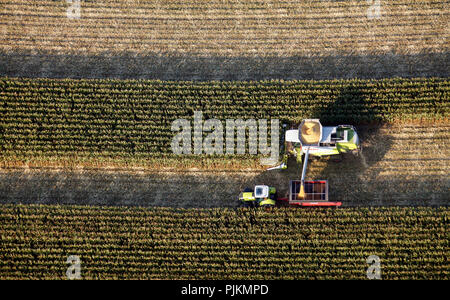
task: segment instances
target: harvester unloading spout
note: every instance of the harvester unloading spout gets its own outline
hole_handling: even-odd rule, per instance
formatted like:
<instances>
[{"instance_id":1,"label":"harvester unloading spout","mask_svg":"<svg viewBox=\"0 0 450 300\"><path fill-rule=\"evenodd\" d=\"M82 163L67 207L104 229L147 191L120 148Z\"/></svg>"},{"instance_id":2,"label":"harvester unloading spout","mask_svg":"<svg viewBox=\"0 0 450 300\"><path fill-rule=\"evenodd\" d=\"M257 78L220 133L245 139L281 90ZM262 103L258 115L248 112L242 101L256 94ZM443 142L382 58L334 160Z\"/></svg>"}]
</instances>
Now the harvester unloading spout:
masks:
<instances>
[{"instance_id":1,"label":"harvester unloading spout","mask_svg":"<svg viewBox=\"0 0 450 300\"><path fill-rule=\"evenodd\" d=\"M299 191L298 198L300 199L304 199L305 197L305 191L304 184L306 172L309 155L309 147L307 147L304 160L303 162L303 166L301 180L300 193Z\"/></svg>"}]
</instances>

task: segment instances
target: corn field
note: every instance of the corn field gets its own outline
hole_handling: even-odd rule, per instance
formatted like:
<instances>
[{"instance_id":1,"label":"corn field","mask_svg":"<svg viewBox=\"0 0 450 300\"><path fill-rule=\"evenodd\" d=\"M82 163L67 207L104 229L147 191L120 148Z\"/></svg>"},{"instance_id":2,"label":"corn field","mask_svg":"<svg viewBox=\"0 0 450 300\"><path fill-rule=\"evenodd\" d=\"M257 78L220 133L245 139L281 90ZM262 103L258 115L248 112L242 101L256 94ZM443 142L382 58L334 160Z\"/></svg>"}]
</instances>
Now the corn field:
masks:
<instances>
[{"instance_id":1,"label":"corn field","mask_svg":"<svg viewBox=\"0 0 450 300\"><path fill-rule=\"evenodd\" d=\"M375 254L380 258L382 279L447 279L449 275L449 208L355 208L331 210L327 209L276 209L272 211L257 210L203 209L175 209L110 208L70 206L19 206L1 205L0 279L28 278L51 279L65 279L67 267L66 260L69 255L78 255L81 261L81 278L124 279L362 279L367 279L367 258Z\"/></svg>"},{"instance_id":2,"label":"corn field","mask_svg":"<svg viewBox=\"0 0 450 300\"><path fill-rule=\"evenodd\" d=\"M170 146L174 133L170 127L174 120L184 118L192 120L194 111L203 111L203 119L214 118L224 121L228 119L279 119L283 122L297 122L303 118L318 117L325 123L361 124L391 122L445 122L448 118L450 109L449 83L447 79L400 79L366 80L234 82L175 82L153 81L25 79L1 78L0 83L0 149L2 161L40 160L44 161L59 160L76 163L105 161L111 163L150 164L167 166L176 161ZM233 158L236 166L255 166L255 161L245 162L249 156ZM207 166L214 165L214 158L208 158ZM196 162L196 157L187 157L186 160ZM217 159L223 167L223 157Z\"/></svg>"},{"instance_id":3,"label":"corn field","mask_svg":"<svg viewBox=\"0 0 450 300\"><path fill-rule=\"evenodd\" d=\"M450 279L449 248L450 133L449 0L304 0L300 1L284 0L0 0L0 279L69 279L72 257L79 258L81 279L273 280L292 279L370 279L371 258L378 258L381 279ZM300 179L301 165L291 156L288 169L267 171L260 159L267 155L249 153L250 130L243 129L246 153L174 154L171 145L177 132L173 130L174 121L184 119L194 128L194 114L201 111L203 120L216 119L225 124L226 120L279 120L281 124L295 125L305 118L319 118L323 125L354 124L362 143L359 155L310 158L305 179L329 180L329 200L343 202L340 209L301 209L282 207L267 209L244 209L236 203L241 190L263 184L275 187L280 198L288 196L289 180ZM203 144L206 133L188 135L191 142ZM238 145L238 127L231 138L231 145ZM274 141L269 129L267 143Z\"/></svg>"}]
</instances>

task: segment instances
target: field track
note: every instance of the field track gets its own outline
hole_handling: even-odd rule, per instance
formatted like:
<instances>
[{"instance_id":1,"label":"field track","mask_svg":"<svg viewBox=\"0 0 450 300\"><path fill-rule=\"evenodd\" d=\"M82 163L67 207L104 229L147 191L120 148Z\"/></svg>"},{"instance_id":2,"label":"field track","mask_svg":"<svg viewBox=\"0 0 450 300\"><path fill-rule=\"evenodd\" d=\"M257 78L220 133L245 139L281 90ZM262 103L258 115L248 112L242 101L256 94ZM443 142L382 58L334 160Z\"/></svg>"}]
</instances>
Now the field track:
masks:
<instances>
[{"instance_id":1,"label":"field track","mask_svg":"<svg viewBox=\"0 0 450 300\"><path fill-rule=\"evenodd\" d=\"M0 75L17 77L84 78L139 78L169 80L236 80L368 78L449 76L449 2L441 0L408 1L404 0L381 1L379 7L366 1L276 1L272 0L252 1L233 0L229 1L115 1L111 0L93 1L82 1L79 19L67 18L68 4L64 1L37 0L1 0L0 5Z\"/></svg>"},{"instance_id":2,"label":"field track","mask_svg":"<svg viewBox=\"0 0 450 300\"><path fill-rule=\"evenodd\" d=\"M0 168L0 203L76 204L93 205L112 205L188 207L236 207L236 198L240 191L255 184L270 184L276 186L282 195L286 192L288 180L299 178L299 170L294 164L286 171L264 171L253 169L239 171L213 170L156 171L140 169L105 169L75 168L71 169L51 168ZM450 169L449 161L450 150L446 143L450 137L450 124L430 126L405 124L392 126L387 125L380 128L371 126L361 128L363 143L363 155L359 157L344 157L343 162L335 162L328 158L311 162L307 176L312 179L328 179L330 184L330 199L342 201L344 206L415 205L433 206L448 205L450 201L448 194L450 183L448 176Z\"/></svg>"}]
</instances>

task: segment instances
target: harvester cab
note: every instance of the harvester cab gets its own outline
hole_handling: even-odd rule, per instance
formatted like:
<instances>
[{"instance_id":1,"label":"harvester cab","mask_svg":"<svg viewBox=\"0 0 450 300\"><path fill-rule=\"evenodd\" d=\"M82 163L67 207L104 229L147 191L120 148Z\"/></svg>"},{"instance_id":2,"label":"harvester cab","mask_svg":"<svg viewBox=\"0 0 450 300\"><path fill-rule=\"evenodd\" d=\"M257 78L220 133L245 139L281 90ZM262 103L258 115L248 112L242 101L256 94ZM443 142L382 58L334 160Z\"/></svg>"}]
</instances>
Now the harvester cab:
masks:
<instances>
[{"instance_id":1,"label":"harvester cab","mask_svg":"<svg viewBox=\"0 0 450 300\"><path fill-rule=\"evenodd\" d=\"M298 129L291 129L286 131L285 138L286 145L285 146L290 154L293 154L300 159L302 155L309 151L312 156L325 156L341 154L350 152L356 154L361 150L359 138L355 128L350 125L326 126L322 126L318 119L307 119L302 121Z\"/></svg>"}]
</instances>

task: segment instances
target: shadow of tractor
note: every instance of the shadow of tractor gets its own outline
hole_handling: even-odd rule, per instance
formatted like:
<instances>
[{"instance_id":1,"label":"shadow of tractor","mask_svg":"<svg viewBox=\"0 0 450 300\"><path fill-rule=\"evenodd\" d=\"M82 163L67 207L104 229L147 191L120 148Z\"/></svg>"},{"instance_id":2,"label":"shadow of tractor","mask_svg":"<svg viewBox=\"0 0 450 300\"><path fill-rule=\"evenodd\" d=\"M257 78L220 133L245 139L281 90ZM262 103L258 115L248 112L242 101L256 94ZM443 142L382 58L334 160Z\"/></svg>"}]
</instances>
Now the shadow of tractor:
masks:
<instances>
[{"instance_id":1,"label":"shadow of tractor","mask_svg":"<svg viewBox=\"0 0 450 300\"><path fill-rule=\"evenodd\" d=\"M306 180L321 179L328 180L329 186L329 201L341 201L343 206L372 205L381 204L379 197L383 199L387 196L375 189L373 183L377 178L379 171L371 168L382 160L393 144L393 139L389 135L379 132L385 125L382 118L382 113L370 100L364 89L363 83L349 83L336 93L336 95L326 107L312 111L310 118L319 118L323 126L342 125L351 125L355 126L360 137L362 150L358 155L344 154L318 158L310 155L306 176ZM302 165L298 163L294 157L289 157L288 168L284 170L275 170L265 171L251 180L244 183L242 187L251 187L257 184L267 184L277 187L279 197L287 197L290 180L301 179ZM291 124L295 128L299 124Z\"/></svg>"}]
</instances>

